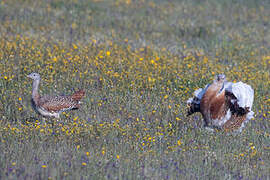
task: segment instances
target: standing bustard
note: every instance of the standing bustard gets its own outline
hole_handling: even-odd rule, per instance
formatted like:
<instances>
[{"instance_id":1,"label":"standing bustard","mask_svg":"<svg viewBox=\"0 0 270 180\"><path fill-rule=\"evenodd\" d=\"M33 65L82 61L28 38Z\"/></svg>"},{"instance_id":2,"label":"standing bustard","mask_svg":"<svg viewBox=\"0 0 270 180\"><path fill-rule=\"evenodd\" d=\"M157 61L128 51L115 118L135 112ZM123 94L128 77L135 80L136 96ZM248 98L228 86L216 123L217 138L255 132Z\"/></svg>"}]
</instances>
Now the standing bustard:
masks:
<instances>
[{"instance_id":1,"label":"standing bustard","mask_svg":"<svg viewBox=\"0 0 270 180\"><path fill-rule=\"evenodd\" d=\"M226 131L237 131L241 132L245 124L253 117L254 113L251 109L252 107L254 96L254 91L251 86L246 84L242 82L233 83L231 82L227 82L224 74L221 74L216 76L216 77L212 84L208 84L204 89L200 88L194 92L195 97L188 99L187 103L189 107L188 112L188 116L196 112L200 112L202 114L206 127L211 128L218 128L223 129Z\"/></svg>"},{"instance_id":2,"label":"standing bustard","mask_svg":"<svg viewBox=\"0 0 270 180\"><path fill-rule=\"evenodd\" d=\"M32 101L35 109L42 115L46 117L51 117L60 118L60 113L61 113L68 110L77 109L79 108L80 101L82 97L83 97L85 93L84 90L80 90L71 95L67 96L47 96L49 95L41 96L39 95L38 90L39 84L41 79L39 74L34 72L26 76L32 79L33 79L32 94Z\"/></svg>"}]
</instances>

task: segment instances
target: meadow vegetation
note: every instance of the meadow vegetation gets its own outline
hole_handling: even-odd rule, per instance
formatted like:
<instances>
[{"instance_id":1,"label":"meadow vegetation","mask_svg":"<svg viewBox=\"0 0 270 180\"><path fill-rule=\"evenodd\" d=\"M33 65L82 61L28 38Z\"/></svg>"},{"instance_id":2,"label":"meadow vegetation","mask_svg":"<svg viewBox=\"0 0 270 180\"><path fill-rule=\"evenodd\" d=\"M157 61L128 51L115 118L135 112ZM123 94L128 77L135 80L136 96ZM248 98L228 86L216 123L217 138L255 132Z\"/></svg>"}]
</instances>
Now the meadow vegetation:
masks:
<instances>
[{"instance_id":1,"label":"meadow vegetation","mask_svg":"<svg viewBox=\"0 0 270 180\"><path fill-rule=\"evenodd\" d=\"M22 1L10 0L1 0L0 5L0 151L0 179L269 179L270 165L270 52L270 3L266 0L210 0L206 1L196 0L171 1L123 0L62 0L44 1L26 0ZM186 101L195 90L211 82L215 74L224 73L229 81L242 81L251 85L256 93L253 108L256 117L249 122L241 134L229 134L222 131L210 133L204 129L201 114L186 117ZM40 94L70 94L81 87L87 91L80 110L63 113L60 120L43 118L31 108L31 97L32 81L25 76L33 71L41 74L42 80L40 87Z\"/></svg>"}]
</instances>

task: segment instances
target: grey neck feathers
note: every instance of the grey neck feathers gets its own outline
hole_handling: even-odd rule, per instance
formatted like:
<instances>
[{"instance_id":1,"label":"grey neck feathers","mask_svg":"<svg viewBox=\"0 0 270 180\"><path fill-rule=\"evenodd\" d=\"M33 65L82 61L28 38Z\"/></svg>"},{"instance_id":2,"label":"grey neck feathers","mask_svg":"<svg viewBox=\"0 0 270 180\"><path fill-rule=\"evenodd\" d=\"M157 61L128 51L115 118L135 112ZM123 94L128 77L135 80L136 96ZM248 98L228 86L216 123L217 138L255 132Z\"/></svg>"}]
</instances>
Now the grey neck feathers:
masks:
<instances>
[{"instance_id":1,"label":"grey neck feathers","mask_svg":"<svg viewBox=\"0 0 270 180\"><path fill-rule=\"evenodd\" d=\"M40 81L40 79L37 79L33 81L32 93L32 97L35 102L36 103L39 97L38 90L39 85Z\"/></svg>"}]
</instances>

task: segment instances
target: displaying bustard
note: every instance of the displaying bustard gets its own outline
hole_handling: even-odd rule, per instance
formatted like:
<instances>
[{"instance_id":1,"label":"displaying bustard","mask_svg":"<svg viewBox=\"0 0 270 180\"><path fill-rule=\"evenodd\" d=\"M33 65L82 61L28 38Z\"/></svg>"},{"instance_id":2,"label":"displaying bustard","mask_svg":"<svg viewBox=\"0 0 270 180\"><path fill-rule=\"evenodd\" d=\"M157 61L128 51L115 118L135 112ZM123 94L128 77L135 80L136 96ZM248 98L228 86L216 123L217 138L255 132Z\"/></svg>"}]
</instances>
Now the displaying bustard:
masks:
<instances>
[{"instance_id":1,"label":"displaying bustard","mask_svg":"<svg viewBox=\"0 0 270 180\"><path fill-rule=\"evenodd\" d=\"M212 130L212 128L224 129L226 131L237 131L241 132L245 124L253 117L254 113L251 109L252 107L254 96L254 91L251 86L241 82L234 83L226 81L225 75L221 74L216 76L212 84L206 85L204 89L200 88L194 92L194 97L189 99L187 103L189 107L188 112L188 116L196 112L200 112L202 114L205 124L207 128Z\"/></svg>"},{"instance_id":2,"label":"displaying bustard","mask_svg":"<svg viewBox=\"0 0 270 180\"><path fill-rule=\"evenodd\" d=\"M42 115L46 117L51 117L60 118L60 113L61 113L68 110L77 109L79 108L81 102L80 101L82 97L83 97L85 93L84 90L80 90L71 95L67 96L51 96L47 95L41 96L39 95L38 90L39 84L41 79L39 74L34 72L26 76L28 77L32 79L33 79L32 94L32 99L33 105L36 111L37 111Z\"/></svg>"}]
</instances>

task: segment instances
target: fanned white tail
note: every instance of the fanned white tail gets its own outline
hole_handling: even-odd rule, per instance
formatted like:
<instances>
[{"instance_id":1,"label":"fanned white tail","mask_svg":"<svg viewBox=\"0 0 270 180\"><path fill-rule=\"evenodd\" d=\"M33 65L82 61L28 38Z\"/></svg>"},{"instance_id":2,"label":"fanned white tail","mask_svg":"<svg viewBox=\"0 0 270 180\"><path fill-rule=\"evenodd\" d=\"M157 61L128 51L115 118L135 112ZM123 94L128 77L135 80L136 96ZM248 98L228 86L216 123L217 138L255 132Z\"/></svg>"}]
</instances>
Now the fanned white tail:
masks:
<instances>
[{"instance_id":1,"label":"fanned white tail","mask_svg":"<svg viewBox=\"0 0 270 180\"><path fill-rule=\"evenodd\" d=\"M237 100L237 103L240 107L245 108L249 108L249 112L247 114L247 119L249 120L253 118L254 116L254 112L251 110L253 105L254 97L254 91L251 87L251 86L244 83L240 81L241 82L235 83L232 86L232 93L236 96Z\"/></svg>"},{"instance_id":2,"label":"fanned white tail","mask_svg":"<svg viewBox=\"0 0 270 180\"><path fill-rule=\"evenodd\" d=\"M248 107L249 107L251 111L251 109L253 104L254 96L254 91L251 87L251 86L246 84L242 82L237 82L239 83L233 83L232 86L232 92L235 96L237 98L237 102L239 106L243 108Z\"/></svg>"}]
</instances>

